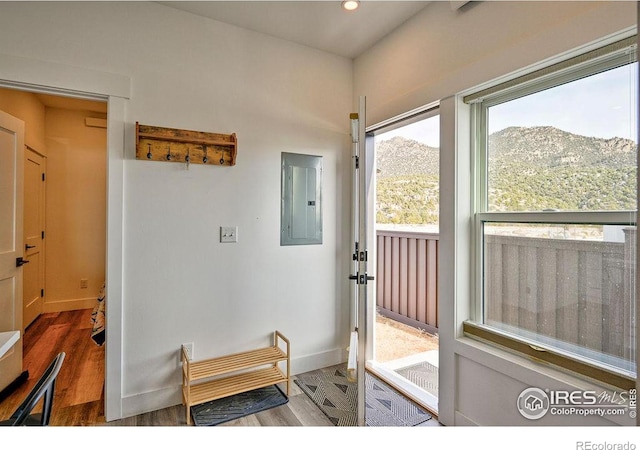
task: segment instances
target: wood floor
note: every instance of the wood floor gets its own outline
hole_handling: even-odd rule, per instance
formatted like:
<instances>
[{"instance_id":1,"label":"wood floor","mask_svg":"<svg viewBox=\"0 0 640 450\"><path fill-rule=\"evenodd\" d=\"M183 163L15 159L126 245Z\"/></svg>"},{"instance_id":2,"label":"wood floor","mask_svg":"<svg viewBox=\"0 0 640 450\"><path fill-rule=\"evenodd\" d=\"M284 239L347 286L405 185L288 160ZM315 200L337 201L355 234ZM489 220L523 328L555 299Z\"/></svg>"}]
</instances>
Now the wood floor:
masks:
<instances>
[{"instance_id":1,"label":"wood floor","mask_svg":"<svg viewBox=\"0 0 640 450\"><path fill-rule=\"evenodd\" d=\"M92 325L90 318L92 309L42 314L26 329L23 341L23 369L29 372L29 379L0 404L0 420L7 419L31 390L46 368L58 353L63 351L67 354L57 379L52 415L50 424L61 426L84 425L94 425L104 421L103 405L104 371L104 346L100 347L90 337Z\"/></svg>"},{"instance_id":2,"label":"wood floor","mask_svg":"<svg viewBox=\"0 0 640 450\"><path fill-rule=\"evenodd\" d=\"M0 420L7 419L31 389L47 366L60 351L66 351L66 357L56 383L56 389L51 420L51 426L186 426L184 406L179 405L107 423L104 416L104 346L98 347L90 337L91 325L91 309L67 312L43 314L24 332L24 370L29 370L29 379L0 404ZM324 426L333 427L333 425L320 409L292 381L289 402L285 405L225 423L219 426ZM436 419L425 422L426 426L439 426Z\"/></svg>"}]
</instances>

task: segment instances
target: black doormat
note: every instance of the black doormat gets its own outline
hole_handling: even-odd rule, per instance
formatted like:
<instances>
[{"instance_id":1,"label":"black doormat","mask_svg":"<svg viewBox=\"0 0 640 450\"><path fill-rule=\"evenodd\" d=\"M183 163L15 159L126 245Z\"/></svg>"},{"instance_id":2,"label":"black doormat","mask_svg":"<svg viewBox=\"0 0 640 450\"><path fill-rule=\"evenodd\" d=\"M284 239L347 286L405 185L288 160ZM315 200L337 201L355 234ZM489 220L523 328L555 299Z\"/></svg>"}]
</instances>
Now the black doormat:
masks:
<instances>
[{"instance_id":1,"label":"black doormat","mask_svg":"<svg viewBox=\"0 0 640 450\"><path fill-rule=\"evenodd\" d=\"M270 386L258 389L197 405L191 407L191 415L196 426L213 426L279 406L287 403L288 399L278 386Z\"/></svg>"},{"instance_id":2,"label":"black doormat","mask_svg":"<svg viewBox=\"0 0 640 450\"><path fill-rule=\"evenodd\" d=\"M357 383L349 381L346 376L346 365L338 365L327 368L317 370L296 376L295 382L324 413L335 426L357 426ZM432 415L403 396L381 380L367 372L365 376L365 426L415 426L432 419Z\"/></svg>"}]
</instances>

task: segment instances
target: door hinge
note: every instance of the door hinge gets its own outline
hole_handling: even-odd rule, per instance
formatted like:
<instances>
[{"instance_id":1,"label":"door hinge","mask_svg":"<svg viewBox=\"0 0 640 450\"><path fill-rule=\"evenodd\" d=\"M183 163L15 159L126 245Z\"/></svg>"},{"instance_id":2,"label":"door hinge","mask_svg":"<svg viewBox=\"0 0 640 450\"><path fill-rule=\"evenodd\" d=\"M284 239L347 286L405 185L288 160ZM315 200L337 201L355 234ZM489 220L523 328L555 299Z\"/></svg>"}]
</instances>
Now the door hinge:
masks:
<instances>
[{"instance_id":1,"label":"door hinge","mask_svg":"<svg viewBox=\"0 0 640 450\"><path fill-rule=\"evenodd\" d=\"M45 294L43 293L45 292L44 289L41 289L40 294L41 292L41 297L44 297Z\"/></svg>"},{"instance_id":2,"label":"door hinge","mask_svg":"<svg viewBox=\"0 0 640 450\"><path fill-rule=\"evenodd\" d=\"M42 180L44 183L45 179L45 173L42 173Z\"/></svg>"},{"instance_id":3,"label":"door hinge","mask_svg":"<svg viewBox=\"0 0 640 450\"><path fill-rule=\"evenodd\" d=\"M358 169L359 169L359 157L357 156L355 156L355 168Z\"/></svg>"},{"instance_id":4,"label":"door hinge","mask_svg":"<svg viewBox=\"0 0 640 450\"><path fill-rule=\"evenodd\" d=\"M41 239L44 239L45 237L45 232L43 231L41 231Z\"/></svg>"}]
</instances>

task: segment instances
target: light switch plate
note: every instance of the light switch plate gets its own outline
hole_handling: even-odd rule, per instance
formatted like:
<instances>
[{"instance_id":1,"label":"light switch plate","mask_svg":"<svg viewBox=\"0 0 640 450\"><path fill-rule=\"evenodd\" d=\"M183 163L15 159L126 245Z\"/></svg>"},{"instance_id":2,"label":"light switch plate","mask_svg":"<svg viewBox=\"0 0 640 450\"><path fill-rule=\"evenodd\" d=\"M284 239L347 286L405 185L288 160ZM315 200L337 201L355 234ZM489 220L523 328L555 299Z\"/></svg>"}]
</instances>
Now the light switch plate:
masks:
<instances>
[{"instance_id":1,"label":"light switch plate","mask_svg":"<svg viewBox=\"0 0 640 450\"><path fill-rule=\"evenodd\" d=\"M238 240L238 226L226 226L220 228L220 243L236 243Z\"/></svg>"}]
</instances>

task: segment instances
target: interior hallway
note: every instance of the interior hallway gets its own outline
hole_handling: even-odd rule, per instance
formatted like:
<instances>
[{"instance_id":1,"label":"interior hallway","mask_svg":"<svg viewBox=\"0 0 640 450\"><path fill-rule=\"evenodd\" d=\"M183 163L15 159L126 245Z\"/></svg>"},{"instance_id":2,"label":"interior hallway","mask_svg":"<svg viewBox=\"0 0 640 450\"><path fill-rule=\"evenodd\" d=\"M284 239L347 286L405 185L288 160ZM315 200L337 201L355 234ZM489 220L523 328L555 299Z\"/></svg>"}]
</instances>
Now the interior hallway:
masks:
<instances>
[{"instance_id":1,"label":"interior hallway","mask_svg":"<svg viewBox=\"0 0 640 450\"><path fill-rule=\"evenodd\" d=\"M104 390L105 368L104 360L105 346L98 346L91 338L91 309L42 314L26 329L23 341L24 347L23 370L29 371L29 378L15 391L0 403L0 420L7 420L33 387L47 367L57 354L63 350L66 354L65 359L57 379L50 426L83 426L104 423Z\"/></svg>"}]
</instances>

